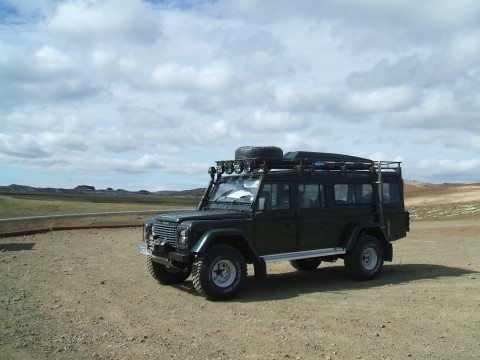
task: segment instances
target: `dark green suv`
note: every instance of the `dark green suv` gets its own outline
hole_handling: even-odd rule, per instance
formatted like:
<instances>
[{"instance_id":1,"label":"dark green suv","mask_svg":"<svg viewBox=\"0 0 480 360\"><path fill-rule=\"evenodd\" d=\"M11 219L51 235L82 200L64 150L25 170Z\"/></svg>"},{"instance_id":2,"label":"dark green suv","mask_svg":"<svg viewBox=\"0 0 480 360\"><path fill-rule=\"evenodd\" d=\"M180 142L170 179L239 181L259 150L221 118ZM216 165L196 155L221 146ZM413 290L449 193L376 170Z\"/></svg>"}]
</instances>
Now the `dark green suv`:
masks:
<instances>
[{"instance_id":1,"label":"dark green suv","mask_svg":"<svg viewBox=\"0 0 480 360\"><path fill-rule=\"evenodd\" d=\"M357 280L368 280L377 277L382 269L384 261L393 261L392 241L405 237L409 227L409 214L404 207L403 184L400 162L376 161L347 155L299 151L284 153L279 147L242 147L236 150L234 160L217 161L216 166L209 169L211 180L198 206L196 211L184 211L159 215L147 221L144 227L144 245L138 250L147 256L147 267L152 276L163 284L173 284L182 282L192 275L194 288L201 294L211 299L227 299L235 297L246 281L248 264L253 264L256 280L266 280L266 262L288 260L295 269L312 272L324 261L344 260L347 275Z\"/></svg>"}]
</instances>

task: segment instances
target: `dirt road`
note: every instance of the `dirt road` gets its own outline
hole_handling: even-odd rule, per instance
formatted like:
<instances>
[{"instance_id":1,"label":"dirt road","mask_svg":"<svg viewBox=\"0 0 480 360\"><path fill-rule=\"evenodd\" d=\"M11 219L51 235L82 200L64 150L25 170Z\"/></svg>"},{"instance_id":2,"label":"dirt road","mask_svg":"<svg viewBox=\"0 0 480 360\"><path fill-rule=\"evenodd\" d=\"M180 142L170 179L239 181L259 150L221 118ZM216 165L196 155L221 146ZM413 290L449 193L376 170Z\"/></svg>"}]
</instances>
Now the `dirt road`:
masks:
<instances>
[{"instance_id":1,"label":"dirt road","mask_svg":"<svg viewBox=\"0 0 480 360\"><path fill-rule=\"evenodd\" d=\"M385 359L477 359L480 352L480 221L479 216L438 220L414 221L408 237L394 243L394 262L386 263L382 277L370 282L355 282L344 277L343 262L323 265L313 273L296 272L287 262L268 265L268 284L255 284L251 267L246 286L237 299L227 302L211 302L197 295L189 278L182 286L165 287L158 284L147 274L143 256L135 252L140 242L140 229L120 229L61 231L27 237L0 239L0 358L5 359Z\"/></svg>"}]
</instances>

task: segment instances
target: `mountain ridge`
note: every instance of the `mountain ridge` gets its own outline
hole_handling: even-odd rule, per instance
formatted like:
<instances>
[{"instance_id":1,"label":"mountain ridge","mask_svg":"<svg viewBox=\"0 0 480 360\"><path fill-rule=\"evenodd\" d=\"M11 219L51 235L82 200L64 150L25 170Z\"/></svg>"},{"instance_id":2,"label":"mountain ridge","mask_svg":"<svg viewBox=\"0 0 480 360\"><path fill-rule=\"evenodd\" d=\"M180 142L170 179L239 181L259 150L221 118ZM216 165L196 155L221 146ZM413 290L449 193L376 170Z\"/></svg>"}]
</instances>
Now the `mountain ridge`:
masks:
<instances>
[{"instance_id":1,"label":"mountain ridge","mask_svg":"<svg viewBox=\"0 0 480 360\"><path fill-rule=\"evenodd\" d=\"M19 192L33 192L69 194L110 194L114 195L116 194L129 195L127 194L136 195L154 195L177 196L198 196L203 194L204 188L191 189L187 190L166 190L151 192L146 190L132 191L121 189L105 188L107 189L97 189L93 186L89 185L79 185L71 189L47 187L34 187L26 185L12 184L7 186L0 186L0 192L14 193Z\"/></svg>"}]
</instances>

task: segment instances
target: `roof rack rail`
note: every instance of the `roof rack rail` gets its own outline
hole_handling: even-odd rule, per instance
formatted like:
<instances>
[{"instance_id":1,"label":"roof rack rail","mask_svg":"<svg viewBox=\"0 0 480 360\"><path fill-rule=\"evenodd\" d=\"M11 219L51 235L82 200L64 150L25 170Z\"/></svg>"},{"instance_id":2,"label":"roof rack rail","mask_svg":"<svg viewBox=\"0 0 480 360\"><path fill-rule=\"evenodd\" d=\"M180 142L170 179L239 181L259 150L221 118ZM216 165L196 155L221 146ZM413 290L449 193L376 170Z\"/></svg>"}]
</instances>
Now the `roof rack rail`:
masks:
<instances>
[{"instance_id":1,"label":"roof rack rail","mask_svg":"<svg viewBox=\"0 0 480 360\"><path fill-rule=\"evenodd\" d=\"M263 171L266 173L272 170L276 170L293 169L301 171L307 170L314 171L318 170L327 171L340 171L344 172L353 171L376 173L381 172L395 172L401 176L401 162L397 161L375 161L368 159L346 155L323 153L312 153L299 152L295 153L286 153L283 158L251 158L232 160L224 160L216 161L216 165L215 172L219 175L224 173L231 174L250 173L256 171Z\"/></svg>"},{"instance_id":2,"label":"roof rack rail","mask_svg":"<svg viewBox=\"0 0 480 360\"><path fill-rule=\"evenodd\" d=\"M376 163L376 168L377 172L381 173L384 172L395 172L400 178L402 174L401 171L401 161L379 161L377 162Z\"/></svg>"}]
</instances>

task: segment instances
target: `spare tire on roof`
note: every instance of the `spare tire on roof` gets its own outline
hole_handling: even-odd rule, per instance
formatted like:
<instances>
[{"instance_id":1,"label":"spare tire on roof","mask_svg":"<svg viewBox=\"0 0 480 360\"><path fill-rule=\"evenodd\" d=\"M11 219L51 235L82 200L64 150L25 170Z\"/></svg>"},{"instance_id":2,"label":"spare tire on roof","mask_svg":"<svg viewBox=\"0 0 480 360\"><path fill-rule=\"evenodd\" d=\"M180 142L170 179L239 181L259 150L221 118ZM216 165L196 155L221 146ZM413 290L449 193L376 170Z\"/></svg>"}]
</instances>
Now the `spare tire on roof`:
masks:
<instances>
[{"instance_id":1,"label":"spare tire on roof","mask_svg":"<svg viewBox=\"0 0 480 360\"><path fill-rule=\"evenodd\" d=\"M255 158L274 159L283 159L283 151L281 148L273 146L258 147L250 146L245 146L238 148L235 152L235 160L239 160Z\"/></svg>"}]
</instances>

